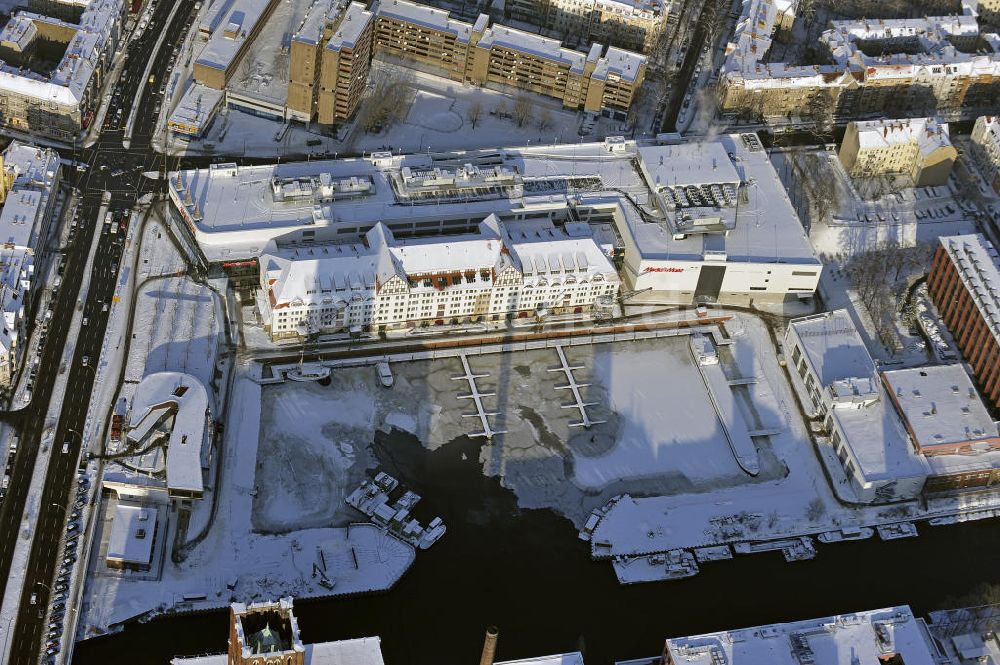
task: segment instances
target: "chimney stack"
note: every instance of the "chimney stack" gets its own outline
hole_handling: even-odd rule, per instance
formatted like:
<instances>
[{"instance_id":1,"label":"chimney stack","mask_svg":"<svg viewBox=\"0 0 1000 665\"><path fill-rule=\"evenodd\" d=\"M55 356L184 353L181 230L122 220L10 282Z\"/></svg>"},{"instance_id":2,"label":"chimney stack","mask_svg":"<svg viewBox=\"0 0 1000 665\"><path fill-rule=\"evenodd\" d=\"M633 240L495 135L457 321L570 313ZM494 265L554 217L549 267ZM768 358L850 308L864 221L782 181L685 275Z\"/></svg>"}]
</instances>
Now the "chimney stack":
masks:
<instances>
[{"instance_id":1,"label":"chimney stack","mask_svg":"<svg viewBox=\"0 0 1000 665\"><path fill-rule=\"evenodd\" d=\"M498 637L498 628L495 626L489 626L486 630L485 638L481 657L480 661L480 665L493 665Z\"/></svg>"}]
</instances>

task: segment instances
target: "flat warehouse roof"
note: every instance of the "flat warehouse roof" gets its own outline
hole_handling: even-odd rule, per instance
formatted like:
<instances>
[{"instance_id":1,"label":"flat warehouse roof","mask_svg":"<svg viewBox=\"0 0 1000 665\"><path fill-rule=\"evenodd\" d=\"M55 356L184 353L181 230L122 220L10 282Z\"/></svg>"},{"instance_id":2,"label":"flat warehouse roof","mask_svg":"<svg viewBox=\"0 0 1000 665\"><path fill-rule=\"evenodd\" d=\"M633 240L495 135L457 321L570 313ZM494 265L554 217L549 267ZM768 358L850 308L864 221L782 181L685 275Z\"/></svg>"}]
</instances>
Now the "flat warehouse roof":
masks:
<instances>
[{"instance_id":1,"label":"flat warehouse roof","mask_svg":"<svg viewBox=\"0 0 1000 665\"><path fill-rule=\"evenodd\" d=\"M244 41L250 36L259 20L277 0L235 0L227 16L218 24L209 41L196 60L196 64L224 70L229 67ZM235 39L225 35L232 30L236 33Z\"/></svg>"},{"instance_id":2,"label":"flat warehouse roof","mask_svg":"<svg viewBox=\"0 0 1000 665\"><path fill-rule=\"evenodd\" d=\"M678 665L716 665L721 662L739 665L800 665L805 662L823 665L856 663L878 664L881 657L896 653L909 665L933 665L937 662L920 621L915 618L907 605L870 611L839 615L809 620L717 632L694 636L668 639L665 647Z\"/></svg>"},{"instance_id":3,"label":"flat warehouse roof","mask_svg":"<svg viewBox=\"0 0 1000 665\"><path fill-rule=\"evenodd\" d=\"M933 447L967 443L974 444L979 441L984 449L999 443L997 427L961 364L952 364L887 371L882 375L891 398L897 406L921 449L927 453L933 453Z\"/></svg>"},{"instance_id":4,"label":"flat warehouse roof","mask_svg":"<svg viewBox=\"0 0 1000 665\"><path fill-rule=\"evenodd\" d=\"M351 242L381 220L391 228L395 221L467 219L473 224L492 213L499 215L562 214L571 204L612 210L617 202L621 209L620 232L634 243L644 259L678 259L703 260L708 252L724 251L726 261L804 264L814 272L821 268L782 184L755 135L727 135L690 148L671 146L675 170L704 174L691 180L704 181L711 173L714 182L743 183L739 204L707 210L718 217L727 233L692 234L684 238L674 238L670 228L686 210L656 212L644 167L633 166L644 155L658 165L661 153L629 141L540 146L471 151L457 157L439 157L422 154L289 163L256 166L216 165L212 168L170 173L170 195L175 205L192 220L200 246L212 261L259 256L269 243L303 230L316 232L324 227L348 227L329 232ZM422 170L438 167L456 169L466 163L499 166L520 174L524 190L473 200L432 200L433 206L399 200L391 182L406 167ZM272 189L274 180L320 178L336 183L354 178L371 184L341 196L276 197ZM646 222L630 201L642 208L644 214L666 214L668 224Z\"/></svg>"},{"instance_id":5,"label":"flat warehouse roof","mask_svg":"<svg viewBox=\"0 0 1000 665\"><path fill-rule=\"evenodd\" d=\"M115 509L106 557L113 560L134 564L149 565L152 557L152 549L158 516L158 508L118 503Z\"/></svg>"}]
</instances>

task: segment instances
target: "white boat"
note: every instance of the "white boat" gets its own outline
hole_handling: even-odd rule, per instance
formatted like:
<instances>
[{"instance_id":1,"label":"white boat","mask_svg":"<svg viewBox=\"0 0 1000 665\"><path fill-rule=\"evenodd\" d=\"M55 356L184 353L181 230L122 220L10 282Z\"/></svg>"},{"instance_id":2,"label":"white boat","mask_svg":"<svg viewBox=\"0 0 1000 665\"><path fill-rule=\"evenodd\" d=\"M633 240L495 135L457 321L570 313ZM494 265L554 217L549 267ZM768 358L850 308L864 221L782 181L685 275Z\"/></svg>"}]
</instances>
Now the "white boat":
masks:
<instances>
[{"instance_id":1,"label":"white boat","mask_svg":"<svg viewBox=\"0 0 1000 665\"><path fill-rule=\"evenodd\" d=\"M445 525L440 517L435 517L429 524L418 544L421 549L427 549L443 536L447 530Z\"/></svg>"},{"instance_id":2,"label":"white boat","mask_svg":"<svg viewBox=\"0 0 1000 665\"><path fill-rule=\"evenodd\" d=\"M394 377L392 373L388 361L381 361L376 364L376 367L380 381L384 387L388 388L393 386L394 381Z\"/></svg>"},{"instance_id":3,"label":"white boat","mask_svg":"<svg viewBox=\"0 0 1000 665\"><path fill-rule=\"evenodd\" d=\"M316 381L329 377L331 373L330 368L316 364L307 363L286 372L286 378L290 380L303 382Z\"/></svg>"},{"instance_id":4,"label":"white boat","mask_svg":"<svg viewBox=\"0 0 1000 665\"><path fill-rule=\"evenodd\" d=\"M908 522L902 522L893 524L881 525L876 527L877 532L882 540L890 540L917 536L918 534L915 524Z\"/></svg>"},{"instance_id":5,"label":"white boat","mask_svg":"<svg viewBox=\"0 0 1000 665\"><path fill-rule=\"evenodd\" d=\"M825 543L829 543L856 540L862 540L870 538L874 535L874 529L867 527L846 527L839 530L821 533L817 537L820 542Z\"/></svg>"}]
</instances>

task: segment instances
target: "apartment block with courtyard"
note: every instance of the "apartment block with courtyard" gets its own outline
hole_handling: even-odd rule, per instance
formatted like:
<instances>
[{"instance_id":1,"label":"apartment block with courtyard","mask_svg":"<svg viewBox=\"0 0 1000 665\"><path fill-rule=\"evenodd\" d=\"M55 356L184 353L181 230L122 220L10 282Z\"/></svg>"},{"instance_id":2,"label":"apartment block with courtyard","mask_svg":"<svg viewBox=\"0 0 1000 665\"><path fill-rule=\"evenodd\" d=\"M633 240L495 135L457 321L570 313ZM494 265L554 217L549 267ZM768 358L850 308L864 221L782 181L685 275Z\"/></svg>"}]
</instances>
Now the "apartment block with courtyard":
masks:
<instances>
[{"instance_id":1,"label":"apartment block with courtyard","mask_svg":"<svg viewBox=\"0 0 1000 665\"><path fill-rule=\"evenodd\" d=\"M991 111L1000 92L1000 35L980 31L977 1L965 0L961 16L933 16L911 19L834 20L820 38L819 47L828 55L826 64L805 65L772 61L767 57L773 41L795 6L775 0L746 0L733 40L729 43L720 78L719 95L720 112L725 117L757 121L779 122L808 117L819 109L829 109L838 122L877 117L901 118L937 115L945 120L969 119Z\"/></svg>"},{"instance_id":2,"label":"apartment block with courtyard","mask_svg":"<svg viewBox=\"0 0 1000 665\"><path fill-rule=\"evenodd\" d=\"M36 134L60 141L71 142L89 126L99 105L99 94L121 36L128 4L121 0L93 0L82 7L77 3L31 0L25 9L16 10L0 32L0 116L3 124L13 129ZM53 11L56 15L47 15L43 12Z\"/></svg>"}]
</instances>

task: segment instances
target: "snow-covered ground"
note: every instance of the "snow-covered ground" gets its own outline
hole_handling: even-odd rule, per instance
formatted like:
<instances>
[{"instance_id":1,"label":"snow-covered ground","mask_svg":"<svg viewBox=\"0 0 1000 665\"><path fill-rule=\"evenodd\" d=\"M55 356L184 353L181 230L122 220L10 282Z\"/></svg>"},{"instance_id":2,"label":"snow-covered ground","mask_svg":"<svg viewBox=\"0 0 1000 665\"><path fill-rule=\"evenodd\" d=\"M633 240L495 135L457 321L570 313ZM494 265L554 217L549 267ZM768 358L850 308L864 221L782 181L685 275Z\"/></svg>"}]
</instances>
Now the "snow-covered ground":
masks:
<instances>
[{"instance_id":1,"label":"snow-covered ground","mask_svg":"<svg viewBox=\"0 0 1000 665\"><path fill-rule=\"evenodd\" d=\"M580 419L579 410L563 406L572 401L565 373L547 370L561 365L556 348L466 356L481 392L494 394L483 398L493 429L506 431L482 447L484 473L500 476L504 485L515 492L524 507L551 507L580 525L590 511L621 491L648 494L710 494L719 488L759 483L784 476L785 466L765 442L760 445L762 472L755 478L746 475L736 463L688 347L687 335L623 343L567 346L563 349L577 382L584 385L580 391L590 419L607 421L586 430L572 425ZM482 428L470 400L462 398L469 390L460 358L450 357L436 360L392 363L395 385L388 390L380 386L374 367L335 368L330 387L290 383L265 389L266 437L274 442L262 445L257 474L289 481L287 486L260 487L254 519L262 526L283 523L306 526L320 519L336 519L334 507L315 506L340 497L326 488L311 489L313 476L338 477L348 461L372 463L368 446L377 431L394 427L414 434L431 450ZM762 382L737 401L754 427L771 427L780 423L780 415L745 399L768 391ZM262 454L272 444L273 454Z\"/></svg>"},{"instance_id":2,"label":"snow-covered ground","mask_svg":"<svg viewBox=\"0 0 1000 665\"><path fill-rule=\"evenodd\" d=\"M602 140L605 136L624 134L627 130L622 123L600 118L584 127L584 113L563 109L558 100L528 93L534 108L527 122L520 126L512 119L499 117L494 111L502 108L509 115L516 95L463 84L438 76L376 60L372 70L392 70L413 89L412 99L403 120L377 134L367 134L353 122L338 129L338 138L321 133L318 127L307 128L296 124L287 125L230 109L221 109L205 138L188 141L168 140L170 154L210 154L267 156L314 155L360 152L387 149L409 152L464 150L536 143L559 143ZM265 63L272 68L282 56L268 51L254 57L263 72ZM469 111L477 105L482 111L474 128ZM648 118L637 120L637 127L644 131L649 125ZM187 84L179 83L175 102ZM272 96L275 84L269 82L266 92ZM159 121L165 124L168 113L163 110ZM263 81L266 76L258 73L257 78Z\"/></svg>"},{"instance_id":3,"label":"snow-covered ground","mask_svg":"<svg viewBox=\"0 0 1000 665\"><path fill-rule=\"evenodd\" d=\"M855 506L842 503L834 490L847 483L837 464L826 465L831 477L829 482L816 454L834 456L830 442L821 440L813 442L795 404L792 388L779 364L764 325L756 318L740 315L728 326L733 335L732 360L743 376L757 376L758 382L751 387L751 401L756 409L768 414L781 433L768 438L772 451L788 469L786 477L754 484L720 488L708 493L637 497L625 497L610 508L593 533L594 552L601 556L627 556L750 540L767 540L829 531L851 526L880 524L953 515L959 511L977 510L983 518L1000 508L1000 492L980 492L932 498L923 505L916 501L884 506Z\"/></svg>"},{"instance_id":4,"label":"snow-covered ground","mask_svg":"<svg viewBox=\"0 0 1000 665\"><path fill-rule=\"evenodd\" d=\"M267 412L262 422L261 386L241 376L235 378L233 395L225 395L228 364L218 359L225 320L224 303L215 290L186 276L183 258L169 241L166 226L152 219L145 227L136 254L138 286L130 351L119 396L131 396L137 382L152 372L179 371L193 375L207 387L216 417L223 413L221 401L229 402L225 437L211 469L205 497L193 505L188 516L176 510L163 510L150 572L112 570L104 564L115 497L104 498L82 606L79 635L86 638L112 629L127 618L153 612L224 606L232 600L250 600L261 597L351 594L391 587L414 561L414 549L371 526L347 525L360 517L343 510L334 529L330 519L313 513L296 521L295 508L314 512L324 509L306 500L297 504L285 496L269 507L266 500L275 487L292 488L304 479L289 465L276 470L263 462L292 459L302 451L274 439L272 427L300 433L303 448L318 449L326 429L309 430L293 402ZM296 469L300 474L313 473L309 480L328 483L331 513L341 509L344 495L360 481L369 465L365 457L356 461L347 435L330 448L329 478L316 473L315 458L308 458ZM104 470L104 479L151 482L109 459ZM260 521L283 525L283 534L265 534L257 531L255 510L263 515ZM175 558L175 540L188 543ZM221 465L220 485L214 482L216 466ZM325 576L317 576L314 564L326 569ZM323 413L323 408L316 406L305 413ZM258 441L263 444L258 467ZM356 404L349 411L361 414Z\"/></svg>"},{"instance_id":5,"label":"snow-covered ground","mask_svg":"<svg viewBox=\"0 0 1000 665\"><path fill-rule=\"evenodd\" d=\"M835 259L840 261L874 248L877 244L892 241L904 247L932 241L940 236L973 232L976 223L964 212L955 195L955 185L913 188L887 182L854 181L848 176L833 150L796 150L771 152L772 163L800 212L807 209L807 191L812 184L823 181L834 183L832 210L828 220L817 219L814 214L807 219L810 241L823 260Z\"/></svg>"},{"instance_id":6,"label":"snow-covered ground","mask_svg":"<svg viewBox=\"0 0 1000 665\"><path fill-rule=\"evenodd\" d=\"M232 600L245 601L289 595L300 597L359 593L390 588L412 564L415 554L413 548L372 526L356 525L349 528L311 528L281 535L263 535L253 532L251 520L261 416L261 387L243 376L237 377L231 400L222 462L223 470L219 509L206 538L190 550L179 564L161 552L162 570L158 578L148 579L148 575L108 571L101 556L94 558L83 614L84 636L92 636L110 630L126 619L146 613L164 612L226 606ZM334 589L322 587L313 566L324 566ZM162 542L171 544L176 525L172 523Z\"/></svg>"}]
</instances>

